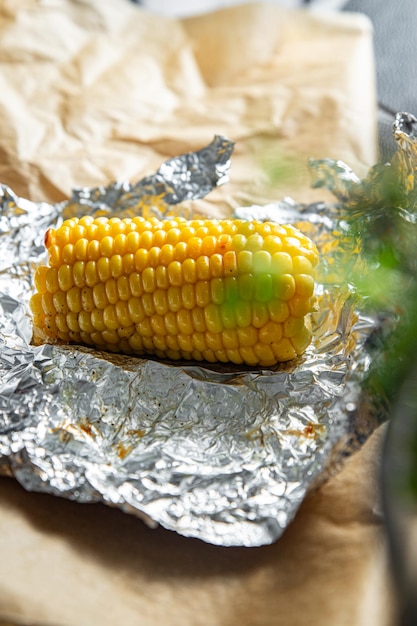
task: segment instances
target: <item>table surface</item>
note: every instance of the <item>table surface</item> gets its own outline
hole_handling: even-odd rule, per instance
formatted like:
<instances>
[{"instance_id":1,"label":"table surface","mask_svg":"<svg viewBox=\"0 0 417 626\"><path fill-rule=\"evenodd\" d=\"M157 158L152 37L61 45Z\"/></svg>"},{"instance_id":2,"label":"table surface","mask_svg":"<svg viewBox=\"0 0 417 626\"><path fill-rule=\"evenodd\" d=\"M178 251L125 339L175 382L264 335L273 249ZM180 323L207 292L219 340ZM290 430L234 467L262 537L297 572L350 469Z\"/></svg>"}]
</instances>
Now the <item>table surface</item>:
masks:
<instances>
[{"instance_id":1,"label":"table surface","mask_svg":"<svg viewBox=\"0 0 417 626\"><path fill-rule=\"evenodd\" d=\"M390 578L378 492L379 459L384 428L375 433L359 453L347 461L344 469L309 497L282 538L273 545L255 549L221 548L184 538L160 528L152 531L135 518L101 505L82 505L46 495L25 492L13 479L1 478L0 485L0 626L11 623L44 626L105 626L120 622L127 626L165 624L169 615L169 625L224 626L275 626L278 622L290 626L391 626L393 617Z\"/></svg>"}]
</instances>

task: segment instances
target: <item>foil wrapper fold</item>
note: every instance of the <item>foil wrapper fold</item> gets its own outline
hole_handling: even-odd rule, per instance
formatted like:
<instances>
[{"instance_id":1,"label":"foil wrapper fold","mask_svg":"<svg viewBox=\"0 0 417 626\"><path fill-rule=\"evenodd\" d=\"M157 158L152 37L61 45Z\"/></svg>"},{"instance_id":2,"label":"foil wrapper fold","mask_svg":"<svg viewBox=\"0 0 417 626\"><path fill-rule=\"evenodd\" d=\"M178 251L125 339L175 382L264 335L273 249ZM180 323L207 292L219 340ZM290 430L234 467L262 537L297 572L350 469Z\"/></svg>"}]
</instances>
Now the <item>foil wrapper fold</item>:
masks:
<instances>
[{"instance_id":1,"label":"foil wrapper fold","mask_svg":"<svg viewBox=\"0 0 417 626\"><path fill-rule=\"evenodd\" d=\"M31 345L32 328L28 305L35 266L45 260L43 241L45 231L69 215L92 213L132 214L152 210L162 218L168 213L182 214L181 201L205 196L213 187L227 180L233 143L217 136L211 145L198 152L174 158L162 165L156 174L136 183L115 183L105 188L76 190L70 201L54 205L36 204L14 195L10 189L1 186L0 226L0 471L15 477L26 489L46 492L81 502L103 502L143 518L150 526L159 524L181 534L224 546L257 546L274 542L287 527L308 492L334 468L336 463L360 445L385 415L370 398L365 398L362 383L373 359L367 346L379 323L361 310L361 301L331 268L358 261L343 233L343 205L358 192L361 182L344 164L327 161L311 163L317 180L336 191L337 204L300 205L288 199L266 207L245 207L235 212L239 218L272 219L296 224L317 243L322 259L317 295L319 304L312 317L314 340L302 359L267 370L187 363L173 363L109 354L81 346Z\"/></svg>"}]
</instances>

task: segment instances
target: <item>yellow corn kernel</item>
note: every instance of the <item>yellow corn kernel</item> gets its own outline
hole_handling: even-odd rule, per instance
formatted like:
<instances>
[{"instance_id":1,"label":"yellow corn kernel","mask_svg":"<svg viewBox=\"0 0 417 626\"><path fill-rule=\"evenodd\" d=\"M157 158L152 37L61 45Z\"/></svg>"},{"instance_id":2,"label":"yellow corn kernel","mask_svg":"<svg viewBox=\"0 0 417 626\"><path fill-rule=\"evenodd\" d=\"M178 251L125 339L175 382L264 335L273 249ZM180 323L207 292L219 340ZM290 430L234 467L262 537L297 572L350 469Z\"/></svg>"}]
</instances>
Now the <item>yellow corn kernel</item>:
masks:
<instances>
[{"instance_id":1,"label":"yellow corn kernel","mask_svg":"<svg viewBox=\"0 0 417 626\"><path fill-rule=\"evenodd\" d=\"M249 273L245 273L237 277L238 285L238 292L240 300L244 300L251 301L254 299L255 285L255 280L253 274Z\"/></svg>"},{"instance_id":2,"label":"yellow corn kernel","mask_svg":"<svg viewBox=\"0 0 417 626\"><path fill-rule=\"evenodd\" d=\"M171 245L167 243L162 246L159 257L159 260L162 265L166 267L174 260L174 247Z\"/></svg>"},{"instance_id":3,"label":"yellow corn kernel","mask_svg":"<svg viewBox=\"0 0 417 626\"><path fill-rule=\"evenodd\" d=\"M109 303L107 296L105 287L105 283L99 283L93 287L93 298L96 308L100 309L104 309Z\"/></svg>"},{"instance_id":4,"label":"yellow corn kernel","mask_svg":"<svg viewBox=\"0 0 417 626\"><path fill-rule=\"evenodd\" d=\"M227 302L223 302L220 308L221 319L223 328L226 329L234 329L237 325L235 311L235 304Z\"/></svg>"},{"instance_id":5,"label":"yellow corn kernel","mask_svg":"<svg viewBox=\"0 0 417 626\"><path fill-rule=\"evenodd\" d=\"M93 326L96 330L97 331L101 332L105 330L106 328L104 321L104 315L103 310L98 309L94 309L91 313L91 321Z\"/></svg>"},{"instance_id":6,"label":"yellow corn kernel","mask_svg":"<svg viewBox=\"0 0 417 626\"><path fill-rule=\"evenodd\" d=\"M208 257L209 258L215 253L216 247L216 238L212 235L207 235L202 239L201 254Z\"/></svg>"},{"instance_id":7,"label":"yellow corn kernel","mask_svg":"<svg viewBox=\"0 0 417 626\"><path fill-rule=\"evenodd\" d=\"M206 337L206 333L204 332L194 332L192 338L193 344L196 350L197 350L202 353L206 351L207 349Z\"/></svg>"},{"instance_id":8,"label":"yellow corn kernel","mask_svg":"<svg viewBox=\"0 0 417 626\"><path fill-rule=\"evenodd\" d=\"M200 237L198 237L194 236L189 239L187 243L187 257L188 259L192 259L194 260L198 258L201 254L202 241Z\"/></svg>"},{"instance_id":9,"label":"yellow corn kernel","mask_svg":"<svg viewBox=\"0 0 417 626\"><path fill-rule=\"evenodd\" d=\"M127 249L127 238L125 234L121 233L120 233L115 236L114 241L114 252L119 255L123 256L126 253Z\"/></svg>"},{"instance_id":10,"label":"yellow corn kernel","mask_svg":"<svg viewBox=\"0 0 417 626\"><path fill-rule=\"evenodd\" d=\"M161 358L166 358L167 354L168 346L167 347L165 336L161 335L155 335L154 339L153 337L153 341L155 348L155 354Z\"/></svg>"},{"instance_id":11,"label":"yellow corn kernel","mask_svg":"<svg viewBox=\"0 0 417 626\"><path fill-rule=\"evenodd\" d=\"M245 327L237 329L237 333L239 341L239 345L246 347L255 345L257 338L257 333L254 327L250 326Z\"/></svg>"},{"instance_id":12,"label":"yellow corn kernel","mask_svg":"<svg viewBox=\"0 0 417 626\"><path fill-rule=\"evenodd\" d=\"M105 289L106 297L109 303L111 304L115 304L119 300L119 296L117 288L117 284L115 280L113 279L108 279L105 284Z\"/></svg>"},{"instance_id":13,"label":"yellow corn kernel","mask_svg":"<svg viewBox=\"0 0 417 626\"><path fill-rule=\"evenodd\" d=\"M298 296L303 296L309 298L313 295L314 289L314 281L313 277L307 274L296 274L294 278L295 282L295 291Z\"/></svg>"},{"instance_id":14,"label":"yellow corn kernel","mask_svg":"<svg viewBox=\"0 0 417 626\"><path fill-rule=\"evenodd\" d=\"M223 350L222 336L221 333L213 333L209 331L206 334L206 341L208 349L213 350L215 353Z\"/></svg>"},{"instance_id":15,"label":"yellow corn kernel","mask_svg":"<svg viewBox=\"0 0 417 626\"><path fill-rule=\"evenodd\" d=\"M235 313L237 325L240 328L250 328L252 321L252 314L251 303L245 301L241 301L236 304Z\"/></svg>"},{"instance_id":16,"label":"yellow corn kernel","mask_svg":"<svg viewBox=\"0 0 417 626\"><path fill-rule=\"evenodd\" d=\"M155 309L153 299L153 295L148 293L147 293L142 296L141 300L144 311L146 316L150 318L152 317L155 312Z\"/></svg>"},{"instance_id":17,"label":"yellow corn kernel","mask_svg":"<svg viewBox=\"0 0 417 626\"><path fill-rule=\"evenodd\" d=\"M120 327L120 323L117 317L116 309L114 305L108 304L104 309L103 314L103 318L106 328L112 330L116 330Z\"/></svg>"},{"instance_id":18,"label":"yellow corn kernel","mask_svg":"<svg viewBox=\"0 0 417 626\"><path fill-rule=\"evenodd\" d=\"M114 251L114 240L112 236L108 235L104 237L103 238L100 243L100 251L101 255L102 255L109 258L113 255Z\"/></svg>"},{"instance_id":19,"label":"yellow corn kernel","mask_svg":"<svg viewBox=\"0 0 417 626\"><path fill-rule=\"evenodd\" d=\"M81 290L81 298L82 306L83 310L90 312L91 312L95 309L95 305L93 296L93 292L91 288L87 287L86 287Z\"/></svg>"},{"instance_id":20,"label":"yellow corn kernel","mask_svg":"<svg viewBox=\"0 0 417 626\"><path fill-rule=\"evenodd\" d=\"M69 331L78 332L79 330L78 315L75 313L71 311L67 313L66 318L66 322L69 329Z\"/></svg>"},{"instance_id":21,"label":"yellow corn kernel","mask_svg":"<svg viewBox=\"0 0 417 626\"><path fill-rule=\"evenodd\" d=\"M142 281L143 291L150 294L154 292L156 288L156 284L155 273L154 268L148 266L143 270L141 275L142 277Z\"/></svg>"},{"instance_id":22,"label":"yellow corn kernel","mask_svg":"<svg viewBox=\"0 0 417 626\"><path fill-rule=\"evenodd\" d=\"M94 333L94 328L91 322L91 315L88 311L82 310L79 315L78 318L79 328L80 326L81 331L91 334L93 331Z\"/></svg>"},{"instance_id":23,"label":"yellow corn kernel","mask_svg":"<svg viewBox=\"0 0 417 626\"><path fill-rule=\"evenodd\" d=\"M299 317L290 317L283 325L283 333L285 337L291 338L297 336L302 330L304 326L304 322L303 318Z\"/></svg>"},{"instance_id":24,"label":"yellow corn kernel","mask_svg":"<svg viewBox=\"0 0 417 626\"><path fill-rule=\"evenodd\" d=\"M127 300L131 297L131 293L129 285L129 280L128 275L124 274L117 279L117 289L119 296L122 300Z\"/></svg>"},{"instance_id":25,"label":"yellow corn kernel","mask_svg":"<svg viewBox=\"0 0 417 626\"><path fill-rule=\"evenodd\" d=\"M239 252L237 266L238 264L238 273L241 275L247 274L252 272L253 254L248 250L243 250Z\"/></svg>"},{"instance_id":26,"label":"yellow corn kernel","mask_svg":"<svg viewBox=\"0 0 417 626\"><path fill-rule=\"evenodd\" d=\"M293 275L289 274L282 274L275 277L274 283L275 291L275 295L277 299L284 301L290 300L294 297L295 293L295 281Z\"/></svg>"},{"instance_id":27,"label":"yellow corn kernel","mask_svg":"<svg viewBox=\"0 0 417 626\"><path fill-rule=\"evenodd\" d=\"M207 330L206 325L204 312L204 308L203 308L197 306L191 310L192 319L193 325L194 330L199 333L203 333Z\"/></svg>"},{"instance_id":28,"label":"yellow corn kernel","mask_svg":"<svg viewBox=\"0 0 417 626\"><path fill-rule=\"evenodd\" d=\"M106 328L102 333L103 340L104 340L107 345L108 349L112 350L112 345L116 346L119 342L119 337L116 331L109 328Z\"/></svg>"},{"instance_id":29,"label":"yellow corn kernel","mask_svg":"<svg viewBox=\"0 0 417 626\"><path fill-rule=\"evenodd\" d=\"M74 285L74 281L72 269L71 265L64 264L59 267L58 272L58 278L59 288L63 291L67 291Z\"/></svg>"},{"instance_id":30,"label":"yellow corn kernel","mask_svg":"<svg viewBox=\"0 0 417 626\"><path fill-rule=\"evenodd\" d=\"M140 274L139 274L135 272L135 273L130 274L129 279L129 287L133 297L140 297L143 293L143 288L141 279Z\"/></svg>"},{"instance_id":31,"label":"yellow corn kernel","mask_svg":"<svg viewBox=\"0 0 417 626\"><path fill-rule=\"evenodd\" d=\"M269 319L269 313L267 305L263 303L259 302L252 302L252 323L254 327L260 329L264 327L268 323Z\"/></svg>"},{"instance_id":32,"label":"yellow corn kernel","mask_svg":"<svg viewBox=\"0 0 417 626\"><path fill-rule=\"evenodd\" d=\"M156 314L152 316L150 321L151 323L152 328L155 335L166 335L167 333L165 325L164 317L161 315Z\"/></svg>"},{"instance_id":33,"label":"yellow corn kernel","mask_svg":"<svg viewBox=\"0 0 417 626\"><path fill-rule=\"evenodd\" d=\"M275 356L272 349L269 345L261 343L257 343L253 348L253 350L259 361L265 364L265 366L272 366L275 362Z\"/></svg>"},{"instance_id":34,"label":"yellow corn kernel","mask_svg":"<svg viewBox=\"0 0 417 626\"><path fill-rule=\"evenodd\" d=\"M44 311L45 315L53 315L54 313L54 309L53 296L50 292L46 292L42 294L42 300L41 298L42 306L42 310Z\"/></svg>"},{"instance_id":35,"label":"yellow corn kernel","mask_svg":"<svg viewBox=\"0 0 417 626\"><path fill-rule=\"evenodd\" d=\"M237 272L237 255L235 250L228 250L223 254L223 258L224 276L234 276Z\"/></svg>"},{"instance_id":36,"label":"yellow corn kernel","mask_svg":"<svg viewBox=\"0 0 417 626\"><path fill-rule=\"evenodd\" d=\"M292 260L292 265L294 274L300 274L313 275L313 266L310 260L304 256L296 255Z\"/></svg>"},{"instance_id":37,"label":"yellow corn kernel","mask_svg":"<svg viewBox=\"0 0 417 626\"><path fill-rule=\"evenodd\" d=\"M251 251L249 252L256 253L258 250L259 252L262 248L263 242L263 238L260 234L256 233L254 233L248 237L246 244L246 250Z\"/></svg>"},{"instance_id":38,"label":"yellow corn kernel","mask_svg":"<svg viewBox=\"0 0 417 626\"><path fill-rule=\"evenodd\" d=\"M109 258L105 257L100 257L97 262L97 271L100 281L104 282L110 278L111 278L111 274L110 263Z\"/></svg>"},{"instance_id":39,"label":"yellow corn kernel","mask_svg":"<svg viewBox=\"0 0 417 626\"><path fill-rule=\"evenodd\" d=\"M134 253L139 249L140 245L140 235L137 231L132 231L128 233L126 240L126 251L129 253Z\"/></svg>"},{"instance_id":40,"label":"yellow corn kernel","mask_svg":"<svg viewBox=\"0 0 417 626\"><path fill-rule=\"evenodd\" d=\"M278 341L273 343L271 347L278 361L286 361L294 359L296 355L296 352L291 341L287 338L283 338Z\"/></svg>"},{"instance_id":41,"label":"yellow corn kernel","mask_svg":"<svg viewBox=\"0 0 417 626\"><path fill-rule=\"evenodd\" d=\"M48 260L50 267L57 268L60 266L61 262L61 249L56 245L51 245L51 246L48 251Z\"/></svg>"},{"instance_id":42,"label":"yellow corn kernel","mask_svg":"<svg viewBox=\"0 0 417 626\"><path fill-rule=\"evenodd\" d=\"M238 365L243 364L244 362L239 350L237 349L226 349L225 352L228 361Z\"/></svg>"},{"instance_id":43,"label":"yellow corn kernel","mask_svg":"<svg viewBox=\"0 0 417 626\"><path fill-rule=\"evenodd\" d=\"M160 289L156 289L153 294L153 303L155 311L158 315L163 315L168 312L169 309L167 293L166 290Z\"/></svg>"},{"instance_id":44,"label":"yellow corn kernel","mask_svg":"<svg viewBox=\"0 0 417 626\"><path fill-rule=\"evenodd\" d=\"M168 245L174 246L177 244L180 239L181 235L181 231L179 228L173 227L167 231L167 236L166 241Z\"/></svg>"},{"instance_id":45,"label":"yellow corn kernel","mask_svg":"<svg viewBox=\"0 0 417 626\"><path fill-rule=\"evenodd\" d=\"M98 272L97 263L93 261L88 261L85 266L85 280L88 287L92 287L98 283L100 279L99 273Z\"/></svg>"},{"instance_id":46,"label":"yellow corn kernel","mask_svg":"<svg viewBox=\"0 0 417 626\"><path fill-rule=\"evenodd\" d=\"M60 290L60 291L55 292L53 296L53 303L54 307L57 312L65 315L69 311L66 298L66 292Z\"/></svg>"},{"instance_id":47,"label":"yellow corn kernel","mask_svg":"<svg viewBox=\"0 0 417 626\"><path fill-rule=\"evenodd\" d=\"M268 307L270 318L273 322L280 323L284 322L289 317L290 313L289 308L287 303L279 300L274 300L268 303Z\"/></svg>"},{"instance_id":48,"label":"yellow corn kernel","mask_svg":"<svg viewBox=\"0 0 417 626\"><path fill-rule=\"evenodd\" d=\"M116 316L119 323L118 329L120 326L124 327L128 327L132 325L132 320L129 312L128 303L124 300L119 300L115 305Z\"/></svg>"},{"instance_id":49,"label":"yellow corn kernel","mask_svg":"<svg viewBox=\"0 0 417 626\"><path fill-rule=\"evenodd\" d=\"M210 275L212 278L219 277L223 277L224 273L223 262L223 258L221 254L217 253L212 254L209 261Z\"/></svg>"},{"instance_id":50,"label":"yellow corn kernel","mask_svg":"<svg viewBox=\"0 0 417 626\"><path fill-rule=\"evenodd\" d=\"M222 304L225 299L225 287L224 280L219 278L212 278L210 282L210 300L216 304Z\"/></svg>"},{"instance_id":51,"label":"yellow corn kernel","mask_svg":"<svg viewBox=\"0 0 417 626\"><path fill-rule=\"evenodd\" d=\"M68 264L72 264L74 260L74 248L73 244L69 243L64 246L64 247L62 251L62 258L63 262Z\"/></svg>"},{"instance_id":52,"label":"yellow corn kernel","mask_svg":"<svg viewBox=\"0 0 417 626\"><path fill-rule=\"evenodd\" d=\"M206 280L210 278L210 266L209 257L203 255L198 258L196 262L197 280Z\"/></svg>"},{"instance_id":53,"label":"yellow corn kernel","mask_svg":"<svg viewBox=\"0 0 417 626\"><path fill-rule=\"evenodd\" d=\"M298 296L294 296L289 303L289 308L292 315L296 317L300 317L304 318L308 314L311 309L312 305L311 300Z\"/></svg>"},{"instance_id":54,"label":"yellow corn kernel","mask_svg":"<svg viewBox=\"0 0 417 626\"><path fill-rule=\"evenodd\" d=\"M81 290L77 287L73 287L67 291L67 302L69 310L75 313L79 313L82 309Z\"/></svg>"},{"instance_id":55,"label":"yellow corn kernel","mask_svg":"<svg viewBox=\"0 0 417 626\"><path fill-rule=\"evenodd\" d=\"M77 240L74 246L74 250L75 258L80 261L84 261L87 259L88 255L88 246L89 242L87 238L82 238Z\"/></svg>"},{"instance_id":56,"label":"yellow corn kernel","mask_svg":"<svg viewBox=\"0 0 417 626\"><path fill-rule=\"evenodd\" d=\"M169 307L172 312L177 312L181 308L182 304L181 289L178 287L174 287L172 286L168 288L167 292Z\"/></svg>"},{"instance_id":57,"label":"yellow corn kernel","mask_svg":"<svg viewBox=\"0 0 417 626\"><path fill-rule=\"evenodd\" d=\"M157 288L163 289L167 289L168 288L170 283L169 282L167 269L164 265L159 265L155 270L155 276Z\"/></svg>"},{"instance_id":58,"label":"yellow corn kernel","mask_svg":"<svg viewBox=\"0 0 417 626\"><path fill-rule=\"evenodd\" d=\"M123 261L121 255L115 254L110 259L110 268L111 274L113 278L117 278L120 277L123 273Z\"/></svg>"},{"instance_id":59,"label":"yellow corn kernel","mask_svg":"<svg viewBox=\"0 0 417 626\"><path fill-rule=\"evenodd\" d=\"M177 312L177 324L179 333L186 335L191 335L193 331L192 318L189 310L185 309L181 309L181 310Z\"/></svg>"},{"instance_id":60,"label":"yellow corn kernel","mask_svg":"<svg viewBox=\"0 0 417 626\"><path fill-rule=\"evenodd\" d=\"M59 288L58 277L58 273L56 269L57 268L51 268L49 269L48 269L45 275L45 285L47 290L51 293L52 293L56 292Z\"/></svg>"},{"instance_id":61,"label":"yellow corn kernel","mask_svg":"<svg viewBox=\"0 0 417 626\"><path fill-rule=\"evenodd\" d=\"M148 250L147 261L147 267L154 268L155 268L159 265L160 249L154 246L153 246Z\"/></svg>"},{"instance_id":62,"label":"yellow corn kernel","mask_svg":"<svg viewBox=\"0 0 417 626\"><path fill-rule=\"evenodd\" d=\"M221 318L221 314L219 306L213 303L209 303L204 309L205 313L205 319L207 330L214 333L221 333L223 327Z\"/></svg>"},{"instance_id":63,"label":"yellow corn kernel","mask_svg":"<svg viewBox=\"0 0 417 626\"><path fill-rule=\"evenodd\" d=\"M140 273L147 267L148 257L148 250L143 248L139 248L135 254L135 265L136 271Z\"/></svg>"},{"instance_id":64,"label":"yellow corn kernel","mask_svg":"<svg viewBox=\"0 0 417 626\"><path fill-rule=\"evenodd\" d=\"M267 235L264 239L263 245L263 249L273 255L277 253L282 251L282 241L280 237L273 235Z\"/></svg>"},{"instance_id":65,"label":"yellow corn kernel","mask_svg":"<svg viewBox=\"0 0 417 626\"><path fill-rule=\"evenodd\" d=\"M183 277L185 282L191 284L195 283L197 278L197 274L195 260L191 258L186 258L182 264L182 271Z\"/></svg>"},{"instance_id":66,"label":"yellow corn kernel","mask_svg":"<svg viewBox=\"0 0 417 626\"><path fill-rule=\"evenodd\" d=\"M271 274L267 273L262 273L260 274L255 274L254 279L254 297L256 301L266 303L272 300L273 294L273 279Z\"/></svg>"},{"instance_id":67,"label":"yellow corn kernel","mask_svg":"<svg viewBox=\"0 0 417 626\"><path fill-rule=\"evenodd\" d=\"M165 358L206 360L267 367L302 354L312 339L305 322L314 302L314 269L318 260L317 250L309 239L292 226L234 220L185 220L181 218L159 221L155 217L126 219L86 216L67 220L57 229L49 229L45 237L49 266L38 267L34 279L36 292L30 302L38 339L82 342L115 352L153 354Z\"/></svg>"},{"instance_id":68,"label":"yellow corn kernel","mask_svg":"<svg viewBox=\"0 0 417 626\"><path fill-rule=\"evenodd\" d=\"M194 285L188 284L183 284L181 288L181 297L183 305L186 309L190 310L196 307L196 291Z\"/></svg>"},{"instance_id":69,"label":"yellow corn kernel","mask_svg":"<svg viewBox=\"0 0 417 626\"><path fill-rule=\"evenodd\" d=\"M123 269L124 274L128 275L132 273L134 271L135 267L135 258L133 254L132 253L128 253L123 255L122 259Z\"/></svg>"},{"instance_id":70,"label":"yellow corn kernel","mask_svg":"<svg viewBox=\"0 0 417 626\"><path fill-rule=\"evenodd\" d=\"M298 355L302 355L310 343L311 339L311 332L308 328L304 326L300 332L296 335L291 338L291 342L295 350Z\"/></svg>"},{"instance_id":71,"label":"yellow corn kernel","mask_svg":"<svg viewBox=\"0 0 417 626\"><path fill-rule=\"evenodd\" d=\"M133 297L128 300L128 308L129 314L133 323L139 323L145 318L145 314L142 303L141 298Z\"/></svg>"},{"instance_id":72,"label":"yellow corn kernel","mask_svg":"<svg viewBox=\"0 0 417 626\"><path fill-rule=\"evenodd\" d=\"M229 350L238 350L240 344L240 340L237 331L234 329L227 329L222 332L222 342L225 349Z\"/></svg>"},{"instance_id":73,"label":"yellow corn kernel","mask_svg":"<svg viewBox=\"0 0 417 626\"><path fill-rule=\"evenodd\" d=\"M255 274L270 273L271 269L271 256L269 252L265 250L257 250L253 255L253 270Z\"/></svg>"},{"instance_id":74,"label":"yellow corn kernel","mask_svg":"<svg viewBox=\"0 0 417 626\"><path fill-rule=\"evenodd\" d=\"M181 263L178 261L173 261L167 266L168 277L169 283L174 286L181 286L183 282L182 267Z\"/></svg>"},{"instance_id":75,"label":"yellow corn kernel","mask_svg":"<svg viewBox=\"0 0 417 626\"><path fill-rule=\"evenodd\" d=\"M178 333L178 328L177 323L176 316L175 312L171 311L170 311L164 316L165 326L168 334L173 335L177 335Z\"/></svg>"},{"instance_id":76,"label":"yellow corn kernel","mask_svg":"<svg viewBox=\"0 0 417 626\"><path fill-rule=\"evenodd\" d=\"M181 262L185 260L187 258L188 248L186 242L182 241L180 241L175 245L174 254L174 259Z\"/></svg>"},{"instance_id":77,"label":"yellow corn kernel","mask_svg":"<svg viewBox=\"0 0 417 626\"><path fill-rule=\"evenodd\" d=\"M277 276L284 274L292 274L293 268L293 260L291 256L287 252L281 251L273 254L271 260L271 273Z\"/></svg>"},{"instance_id":78,"label":"yellow corn kernel","mask_svg":"<svg viewBox=\"0 0 417 626\"><path fill-rule=\"evenodd\" d=\"M259 333L259 339L261 343L269 344L270 345L280 340L283 334L282 325L277 323L273 321L269 321L263 325Z\"/></svg>"},{"instance_id":79,"label":"yellow corn kernel","mask_svg":"<svg viewBox=\"0 0 417 626\"><path fill-rule=\"evenodd\" d=\"M58 329L61 333L68 333L69 330L66 321L66 315L65 315L61 313L57 313L55 317L55 321Z\"/></svg>"},{"instance_id":80,"label":"yellow corn kernel","mask_svg":"<svg viewBox=\"0 0 417 626\"><path fill-rule=\"evenodd\" d=\"M78 260L74 263L73 270L73 275L75 287L76 286L80 288L85 287L86 281L85 273L86 269L86 262Z\"/></svg>"},{"instance_id":81,"label":"yellow corn kernel","mask_svg":"<svg viewBox=\"0 0 417 626\"><path fill-rule=\"evenodd\" d=\"M211 301L211 297L210 282L207 280L199 280L195 285L195 295L197 306L203 308L207 306Z\"/></svg>"},{"instance_id":82,"label":"yellow corn kernel","mask_svg":"<svg viewBox=\"0 0 417 626\"><path fill-rule=\"evenodd\" d=\"M169 350L173 351L180 355L180 349L178 341L178 335L167 335L165 339Z\"/></svg>"}]
</instances>

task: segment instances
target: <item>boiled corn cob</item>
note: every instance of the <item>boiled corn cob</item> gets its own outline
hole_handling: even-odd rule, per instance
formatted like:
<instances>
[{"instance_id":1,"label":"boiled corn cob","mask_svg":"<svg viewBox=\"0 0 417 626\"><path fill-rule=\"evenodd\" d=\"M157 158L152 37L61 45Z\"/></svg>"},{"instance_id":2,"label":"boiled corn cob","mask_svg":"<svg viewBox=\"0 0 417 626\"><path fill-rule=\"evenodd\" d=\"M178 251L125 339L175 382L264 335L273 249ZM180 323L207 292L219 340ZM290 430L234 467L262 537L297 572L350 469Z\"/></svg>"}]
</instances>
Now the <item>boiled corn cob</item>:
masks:
<instances>
[{"instance_id":1,"label":"boiled corn cob","mask_svg":"<svg viewBox=\"0 0 417 626\"><path fill-rule=\"evenodd\" d=\"M54 340L87 344L106 350L128 354L153 355L163 358L230 362L255 366L269 366L292 359L303 353L312 338L304 319L312 308L314 287L313 271L319 257L314 243L294 227L269 222L234 220L187 220L178 218L162 221L140 217L122 219L86 216L67 220L57 229L49 229L44 237L50 265L39 267L35 274L36 293L30 298L34 321L34 338L37 343Z\"/></svg>"}]
</instances>

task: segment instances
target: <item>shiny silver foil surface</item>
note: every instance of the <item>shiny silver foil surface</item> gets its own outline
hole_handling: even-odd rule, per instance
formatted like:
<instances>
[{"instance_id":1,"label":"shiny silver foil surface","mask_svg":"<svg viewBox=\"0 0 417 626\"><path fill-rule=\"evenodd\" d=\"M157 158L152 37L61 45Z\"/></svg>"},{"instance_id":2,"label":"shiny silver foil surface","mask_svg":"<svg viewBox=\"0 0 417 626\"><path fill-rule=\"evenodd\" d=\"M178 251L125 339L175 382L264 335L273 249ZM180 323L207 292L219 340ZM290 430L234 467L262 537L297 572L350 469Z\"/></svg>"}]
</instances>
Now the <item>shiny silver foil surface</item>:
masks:
<instances>
[{"instance_id":1,"label":"shiny silver foil surface","mask_svg":"<svg viewBox=\"0 0 417 626\"><path fill-rule=\"evenodd\" d=\"M76 190L70 201L55 205L37 204L15 196L7 186L0 187L0 471L16 478L27 490L43 491L82 502L104 502L183 535L225 546L257 546L274 542L287 527L308 492L369 435L380 418L370 408L361 386L373 358L365 347L378 322L361 312L361 302L326 269L337 258L355 262L351 249L344 249L335 204L298 205L288 199L266 207L246 207L237 211L237 217L268 219L295 223L316 242L322 255L322 275L317 288L318 304L312 319L315 338L304 356L297 361L268 370L161 361L108 354L82 346L31 345L32 327L28 304L33 288L34 268L46 258L43 242L45 230L70 215L139 213L156 196L155 212L163 216L165 210L181 213L179 202L205 195L214 186L226 181L233 144L220 136L200 152L181 156L164 164L156 174L134 185L118 182L105 188ZM341 177L332 162L321 162L316 166L336 183ZM356 186L359 180L342 167L344 182Z\"/></svg>"}]
</instances>

